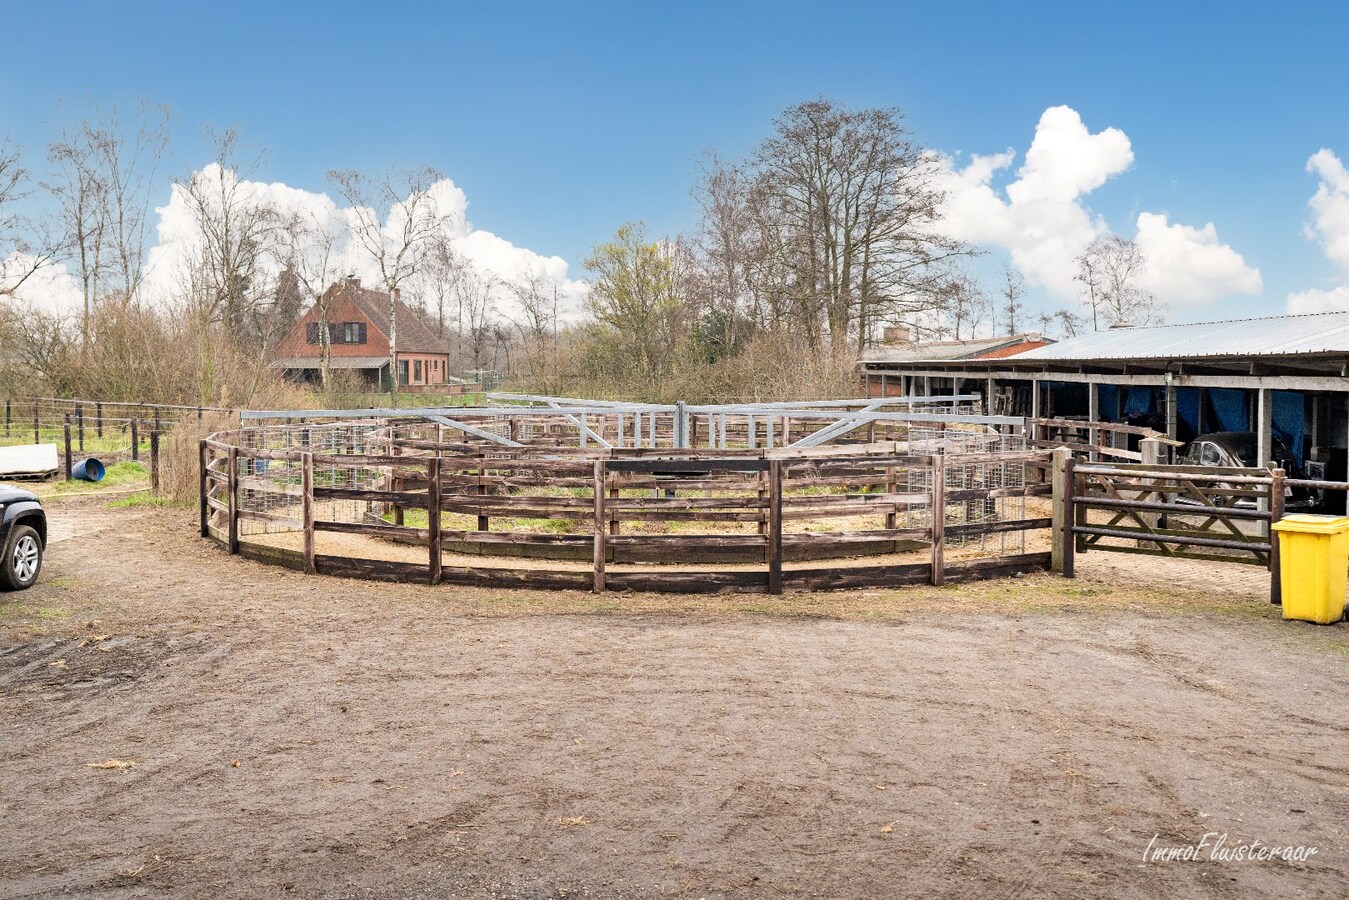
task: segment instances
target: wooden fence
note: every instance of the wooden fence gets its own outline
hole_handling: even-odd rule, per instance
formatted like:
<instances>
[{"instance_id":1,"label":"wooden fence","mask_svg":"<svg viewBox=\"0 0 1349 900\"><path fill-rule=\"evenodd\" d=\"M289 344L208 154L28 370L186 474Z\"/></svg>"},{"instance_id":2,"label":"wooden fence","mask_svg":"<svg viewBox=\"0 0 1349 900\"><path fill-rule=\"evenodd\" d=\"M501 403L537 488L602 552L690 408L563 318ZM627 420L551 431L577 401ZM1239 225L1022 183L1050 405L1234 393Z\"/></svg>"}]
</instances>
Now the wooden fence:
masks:
<instances>
[{"instance_id":1,"label":"wooden fence","mask_svg":"<svg viewBox=\"0 0 1349 900\"><path fill-rule=\"evenodd\" d=\"M1047 418L1027 418L1026 423L1026 437L1029 448L1051 450L1065 446L1089 461L1106 461L1143 462L1140 441L1147 439L1165 439L1164 435L1147 428L1119 423L1101 422L1073 419Z\"/></svg>"},{"instance_id":2,"label":"wooden fence","mask_svg":"<svg viewBox=\"0 0 1349 900\"><path fill-rule=\"evenodd\" d=\"M200 530L233 552L312 573L420 583L589 590L740 591L766 592L953 582L1049 568L1050 552L1026 550L1024 534L1051 526L1051 517L1027 512L1025 499L1048 495L1051 486L1033 474L1049 465L1049 453L1041 451L914 455L894 443L789 450L685 451L597 448L512 448L414 437L374 425L341 424L269 430L271 444L281 436L293 446L252 446L249 428L218 434L201 442ZM325 553L327 534L354 539ZM542 567L537 560L571 561L571 566ZM961 549L956 559L946 558L952 544ZM841 559L850 564L818 565L820 561Z\"/></svg>"},{"instance_id":3,"label":"wooden fence","mask_svg":"<svg viewBox=\"0 0 1349 900\"><path fill-rule=\"evenodd\" d=\"M1280 601L1279 543L1271 538L1271 525L1283 517L1286 491L1292 483L1281 470L1187 466L1183 465L1100 463L1077 460L1068 448L1056 450L1053 463L1055 536L1055 570L1072 578L1077 554L1095 550L1227 562L1251 563L1267 567L1271 574L1271 601Z\"/></svg>"}]
</instances>

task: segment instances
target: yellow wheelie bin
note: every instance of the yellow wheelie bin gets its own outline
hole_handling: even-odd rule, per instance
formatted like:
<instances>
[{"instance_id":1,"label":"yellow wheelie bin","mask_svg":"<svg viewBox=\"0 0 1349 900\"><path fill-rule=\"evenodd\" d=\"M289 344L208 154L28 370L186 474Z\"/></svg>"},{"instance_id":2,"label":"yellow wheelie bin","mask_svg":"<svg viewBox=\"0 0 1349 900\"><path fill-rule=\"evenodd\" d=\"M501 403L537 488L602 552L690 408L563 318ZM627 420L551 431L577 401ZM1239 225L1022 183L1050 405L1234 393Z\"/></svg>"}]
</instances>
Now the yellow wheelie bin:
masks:
<instances>
[{"instance_id":1,"label":"yellow wheelie bin","mask_svg":"<svg viewBox=\"0 0 1349 900\"><path fill-rule=\"evenodd\" d=\"M1345 615L1346 587L1349 582L1349 517L1303 514L1290 514L1271 526L1279 539L1283 618L1329 624L1340 621Z\"/></svg>"}]
</instances>

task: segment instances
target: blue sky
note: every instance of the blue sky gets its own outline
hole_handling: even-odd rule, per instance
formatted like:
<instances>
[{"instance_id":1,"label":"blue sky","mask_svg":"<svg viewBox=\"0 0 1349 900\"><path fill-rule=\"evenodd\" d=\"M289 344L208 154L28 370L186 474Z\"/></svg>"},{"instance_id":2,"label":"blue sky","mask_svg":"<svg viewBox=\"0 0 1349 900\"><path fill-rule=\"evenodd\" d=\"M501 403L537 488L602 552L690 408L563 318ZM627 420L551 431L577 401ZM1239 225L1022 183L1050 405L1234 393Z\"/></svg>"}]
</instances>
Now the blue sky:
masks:
<instances>
[{"instance_id":1,"label":"blue sky","mask_svg":"<svg viewBox=\"0 0 1349 900\"><path fill-rule=\"evenodd\" d=\"M990 183L996 192L1016 175L1046 108L1068 106L1092 134L1113 127L1127 135L1133 163L1080 201L1114 230L1131 237L1139 212L1165 213L1169 222L1197 228L1213 222L1218 239L1261 275L1260 293L1235 294L1173 309L1172 320L1283 312L1289 293L1343 286L1349 278L1305 232L1319 178L1306 170L1308 158L1322 147L1349 159L1348 72L1341 61L1349 34L1349 5L1240 3L1021 4L622 3L550 4L179 3L12 6L0 66L0 132L32 151L46 144L69 103L167 103L177 113L171 171L183 174L207 162L204 127L238 126L251 143L270 150L266 179L321 192L326 170L429 162L446 172L467 195L472 224L539 253L564 257L577 275L586 249L627 220L643 218L654 232L675 232L693 224L690 189L702 149L742 155L766 134L773 114L791 103L822 95L849 105L899 106L918 141L965 164L971 155L1016 151L1016 160ZM991 244L987 273L1008 249ZM1045 304L1064 303L1037 289Z\"/></svg>"}]
</instances>

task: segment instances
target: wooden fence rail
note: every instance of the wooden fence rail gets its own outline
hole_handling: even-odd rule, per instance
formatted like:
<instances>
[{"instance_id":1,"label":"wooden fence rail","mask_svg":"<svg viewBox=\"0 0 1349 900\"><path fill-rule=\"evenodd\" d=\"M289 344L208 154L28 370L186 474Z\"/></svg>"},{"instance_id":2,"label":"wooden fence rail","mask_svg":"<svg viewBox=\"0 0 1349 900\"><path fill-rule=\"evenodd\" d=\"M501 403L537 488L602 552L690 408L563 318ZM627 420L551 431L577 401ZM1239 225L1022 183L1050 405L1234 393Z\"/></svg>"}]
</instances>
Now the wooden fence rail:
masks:
<instances>
[{"instance_id":1,"label":"wooden fence rail","mask_svg":"<svg viewBox=\"0 0 1349 900\"><path fill-rule=\"evenodd\" d=\"M1049 567L1049 553L1021 552L947 562L948 543L1046 528L1051 520L1041 516L983 521L966 517L996 504L1048 494L1049 486L1037 483L969 485L969 468L983 466L982 475L1048 465L1049 453L922 455L896 453L893 444L856 448L830 457L786 450L731 454L684 451L656 456L610 448L562 453L540 460L537 449L475 448L477 452L392 446L381 456L317 452L302 441L292 449L243 446L239 432L217 434L199 444L201 532L234 552L316 573L414 582L607 590L717 591L742 590L763 592L959 581ZM426 547L425 562L324 555L317 539L322 532L380 538L390 546ZM450 550L483 556L524 555L590 561L589 571L446 564ZM809 561L910 552L925 544L929 561L811 568ZM242 533L244 522L252 529L301 532L300 548L293 551ZM885 523L848 530L788 530L788 523L807 521L851 522L857 517ZM520 530L520 519L563 522L561 533ZM721 560L737 564L736 570L694 571L684 565ZM625 525L638 523L679 532L625 532ZM567 523L586 522L589 533L573 533Z\"/></svg>"}]
</instances>

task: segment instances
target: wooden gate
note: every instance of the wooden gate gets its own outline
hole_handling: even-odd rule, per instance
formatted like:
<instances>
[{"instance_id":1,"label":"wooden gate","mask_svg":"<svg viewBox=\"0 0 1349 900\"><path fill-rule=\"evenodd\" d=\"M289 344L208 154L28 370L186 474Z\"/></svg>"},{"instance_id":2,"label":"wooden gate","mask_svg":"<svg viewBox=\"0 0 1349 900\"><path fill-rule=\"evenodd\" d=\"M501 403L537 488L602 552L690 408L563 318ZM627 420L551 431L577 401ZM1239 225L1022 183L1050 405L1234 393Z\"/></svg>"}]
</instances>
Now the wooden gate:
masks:
<instances>
[{"instance_id":1,"label":"wooden gate","mask_svg":"<svg viewBox=\"0 0 1349 900\"><path fill-rule=\"evenodd\" d=\"M1271 569L1271 599L1279 600L1278 544L1271 540L1271 524L1283 517L1286 483L1284 470L1264 471L1254 469L1148 464L1103 464L1077 461L1065 453L1061 458L1062 536L1062 571L1071 578L1074 554L1094 550L1255 564Z\"/></svg>"}]
</instances>

